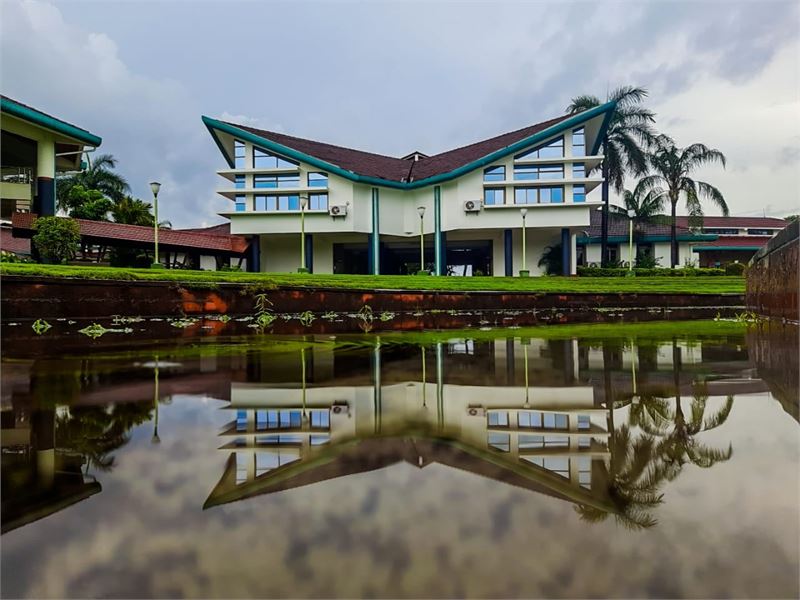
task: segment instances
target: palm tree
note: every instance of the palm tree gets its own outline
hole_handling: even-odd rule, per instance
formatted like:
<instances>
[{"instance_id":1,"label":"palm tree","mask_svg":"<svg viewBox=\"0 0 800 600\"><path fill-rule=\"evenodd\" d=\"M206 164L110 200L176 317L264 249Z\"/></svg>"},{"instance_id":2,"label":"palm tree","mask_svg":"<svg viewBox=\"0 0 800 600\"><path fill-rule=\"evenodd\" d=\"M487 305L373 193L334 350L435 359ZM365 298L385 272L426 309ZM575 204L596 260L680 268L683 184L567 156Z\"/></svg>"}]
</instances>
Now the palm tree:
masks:
<instances>
[{"instance_id":1,"label":"palm tree","mask_svg":"<svg viewBox=\"0 0 800 600\"><path fill-rule=\"evenodd\" d=\"M663 200L669 202L671 209L671 265L674 269L678 262L678 251L676 223L676 208L680 198L684 197L688 214L691 220L702 220L703 213L700 197L704 197L720 208L724 216L728 216L729 210L722 193L714 186L706 182L693 180L690 176L694 170L704 165L718 163L725 167L726 159L723 153L698 142L684 148L678 148L672 139L665 135L661 135L656 138L654 151L650 158L650 165L654 173L643 178L640 183L644 188L661 196Z\"/></svg>"},{"instance_id":2,"label":"palm tree","mask_svg":"<svg viewBox=\"0 0 800 600\"><path fill-rule=\"evenodd\" d=\"M111 211L114 221L118 223L146 226L154 226L154 217L151 211L152 205L139 199L127 196L115 203Z\"/></svg>"},{"instance_id":3,"label":"palm tree","mask_svg":"<svg viewBox=\"0 0 800 600\"><path fill-rule=\"evenodd\" d=\"M97 190L115 202L122 200L129 189L129 185L124 177L112 171L116 168L117 160L110 154L98 155L93 162L87 155L88 163L88 168L80 172L58 177L56 188L58 207L64 209L69 192L75 185L81 185L87 190Z\"/></svg>"},{"instance_id":4,"label":"palm tree","mask_svg":"<svg viewBox=\"0 0 800 600\"><path fill-rule=\"evenodd\" d=\"M545 267L546 273L549 275L561 275L563 272L563 263L562 244L558 244L546 246L537 264L540 267Z\"/></svg>"},{"instance_id":5,"label":"palm tree","mask_svg":"<svg viewBox=\"0 0 800 600\"><path fill-rule=\"evenodd\" d=\"M634 223L639 224L652 221L664 213L665 205L665 199L663 195L652 189L648 189L648 186L639 181L632 192L628 189L623 190L622 197L624 205L624 211L626 215L632 210L634 214Z\"/></svg>"},{"instance_id":6,"label":"palm tree","mask_svg":"<svg viewBox=\"0 0 800 600\"><path fill-rule=\"evenodd\" d=\"M641 87L623 86L613 91L608 97L608 101L616 102L616 108L601 143L604 159L601 166L603 175L602 192L603 209L602 214L602 241L601 250L603 267L607 265L609 197L609 186L613 186L614 190L621 194L624 188L625 175L642 176L648 171L648 159L647 152L656 136L651 125L655 122L655 113L640 105L648 95L647 90ZM570 114L576 114L603 104L597 96L583 95L572 99L566 110Z\"/></svg>"}]
</instances>

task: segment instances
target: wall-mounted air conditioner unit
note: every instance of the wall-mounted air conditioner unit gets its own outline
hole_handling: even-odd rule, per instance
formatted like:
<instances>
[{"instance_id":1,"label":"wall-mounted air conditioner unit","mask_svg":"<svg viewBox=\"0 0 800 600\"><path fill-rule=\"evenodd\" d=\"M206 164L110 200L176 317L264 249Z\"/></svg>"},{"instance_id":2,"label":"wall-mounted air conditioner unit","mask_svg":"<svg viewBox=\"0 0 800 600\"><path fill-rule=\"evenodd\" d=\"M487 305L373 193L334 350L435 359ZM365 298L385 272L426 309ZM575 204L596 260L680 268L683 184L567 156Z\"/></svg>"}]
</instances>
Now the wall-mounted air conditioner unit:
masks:
<instances>
[{"instance_id":1,"label":"wall-mounted air conditioner unit","mask_svg":"<svg viewBox=\"0 0 800 600\"><path fill-rule=\"evenodd\" d=\"M333 217L343 217L347 215L347 205L331 205L329 208L329 215Z\"/></svg>"},{"instance_id":2,"label":"wall-mounted air conditioner unit","mask_svg":"<svg viewBox=\"0 0 800 600\"><path fill-rule=\"evenodd\" d=\"M483 204L482 200L468 200L463 202L463 207L465 212L479 212L482 208Z\"/></svg>"},{"instance_id":3,"label":"wall-mounted air conditioner unit","mask_svg":"<svg viewBox=\"0 0 800 600\"><path fill-rule=\"evenodd\" d=\"M486 409L482 406L478 406L472 405L467 408L467 414L470 416L480 416L482 417L486 415Z\"/></svg>"}]
</instances>

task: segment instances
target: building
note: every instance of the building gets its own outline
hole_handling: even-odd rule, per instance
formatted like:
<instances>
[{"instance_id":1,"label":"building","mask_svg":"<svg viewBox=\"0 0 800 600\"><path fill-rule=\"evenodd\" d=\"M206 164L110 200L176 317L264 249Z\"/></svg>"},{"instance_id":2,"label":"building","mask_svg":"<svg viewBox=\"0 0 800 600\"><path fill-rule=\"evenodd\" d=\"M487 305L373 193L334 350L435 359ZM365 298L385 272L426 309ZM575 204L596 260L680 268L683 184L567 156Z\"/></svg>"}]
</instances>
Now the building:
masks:
<instances>
[{"instance_id":1,"label":"building","mask_svg":"<svg viewBox=\"0 0 800 600\"><path fill-rule=\"evenodd\" d=\"M56 210L55 191L55 174L81 169L83 153L95 150L101 143L102 139L86 130L5 96L0 96L0 103L2 138L2 156L0 190L0 219L9 220L15 211L31 211L41 216L54 215Z\"/></svg>"},{"instance_id":2,"label":"building","mask_svg":"<svg viewBox=\"0 0 800 600\"><path fill-rule=\"evenodd\" d=\"M713 234L718 238L710 242L693 245L692 249L701 267L719 267L734 262L747 263L759 249L788 224L784 219L769 217L738 217L734 216L724 217L704 217L700 231L704 234ZM677 223L685 228L689 226L688 217L678 217Z\"/></svg>"},{"instance_id":3,"label":"building","mask_svg":"<svg viewBox=\"0 0 800 600\"><path fill-rule=\"evenodd\" d=\"M251 271L296 271L300 266L316 273L406 274L420 269L420 229L424 237L424 268L435 274L511 276L523 269L521 208L527 209L525 268L535 275L542 272L538 262L546 246L561 243L566 273L575 273L577 236L590 225L590 213L600 202L601 177L589 172L601 162L600 141L616 105L608 103L579 114L564 116L432 156L416 151L401 158L380 155L203 117L204 122L228 165L218 173L227 181L219 193L231 202L231 209L221 214L231 220L231 233L252 236Z\"/></svg>"}]
</instances>

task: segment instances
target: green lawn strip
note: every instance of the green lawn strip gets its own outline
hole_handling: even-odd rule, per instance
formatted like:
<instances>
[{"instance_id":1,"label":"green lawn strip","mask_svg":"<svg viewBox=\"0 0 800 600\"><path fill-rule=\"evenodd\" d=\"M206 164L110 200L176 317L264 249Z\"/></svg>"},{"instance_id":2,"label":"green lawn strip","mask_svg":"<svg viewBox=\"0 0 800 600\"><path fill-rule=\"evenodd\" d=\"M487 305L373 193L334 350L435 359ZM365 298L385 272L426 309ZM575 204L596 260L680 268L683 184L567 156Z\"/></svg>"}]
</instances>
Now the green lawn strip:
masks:
<instances>
[{"instance_id":1,"label":"green lawn strip","mask_svg":"<svg viewBox=\"0 0 800 600\"><path fill-rule=\"evenodd\" d=\"M215 285L222 283L252 284L265 288L272 288L280 286L303 288L340 288L356 290L407 290L464 292L497 291L541 293L666 293L689 294L742 294L745 290L745 280L741 277L715 276L663 276L630 278L622 277L534 277L530 278L399 276L290 274L173 270L128 269L120 268L30 264L26 263L1 263L0 275L59 277L83 279L116 280L164 281L190 285L195 284Z\"/></svg>"}]
</instances>

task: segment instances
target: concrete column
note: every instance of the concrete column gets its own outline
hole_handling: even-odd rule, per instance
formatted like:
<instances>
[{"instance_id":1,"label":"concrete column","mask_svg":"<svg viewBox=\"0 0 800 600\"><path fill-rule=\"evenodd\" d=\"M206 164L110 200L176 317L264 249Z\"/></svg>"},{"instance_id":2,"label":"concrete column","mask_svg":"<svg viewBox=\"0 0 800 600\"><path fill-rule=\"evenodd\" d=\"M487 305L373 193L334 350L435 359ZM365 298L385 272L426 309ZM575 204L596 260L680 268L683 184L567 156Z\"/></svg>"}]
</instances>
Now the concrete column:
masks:
<instances>
[{"instance_id":1,"label":"concrete column","mask_svg":"<svg viewBox=\"0 0 800 600\"><path fill-rule=\"evenodd\" d=\"M260 263L260 235L255 235L251 237L250 245L248 251L247 272L260 272L261 268Z\"/></svg>"},{"instance_id":2,"label":"concrete column","mask_svg":"<svg viewBox=\"0 0 800 600\"><path fill-rule=\"evenodd\" d=\"M379 193L379 189L375 186L372 190L372 231L369 240L369 272L375 275L380 275L380 245Z\"/></svg>"},{"instance_id":3,"label":"concrete column","mask_svg":"<svg viewBox=\"0 0 800 600\"><path fill-rule=\"evenodd\" d=\"M55 200L55 146L52 140L37 142L37 168L36 197L33 204L33 212L41 216L51 216L55 214L56 203Z\"/></svg>"},{"instance_id":4,"label":"concrete column","mask_svg":"<svg viewBox=\"0 0 800 600\"><path fill-rule=\"evenodd\" d=\"M573 252L571 252L572 244L569 228L562 228L561 231L562 259L562 275L570 275L571 271L572 258Z\"/></svg>"},{"instance_id":5,"label":"concrete column","mask_svg":"<svg viewBox=\"0 0 800 600\"><path fill-rule=\"evenodd\" d=\"M434 239L435 261L435 275L443 275L443 241L441 227L441 191L440 186L434 186Z\"/></svg>"},{"instance_id":6,"label":"concrete column","mask_svg":"<svg viewBox=\"0 0 800 600\"><path fill-rule=\"evenodd\" d=\"M577 274L577 234L571 234L570 255L570 274L575 275Z\"/></svg>"},{"instance_id":7,"label":"concrete column","mask_svg":"<svg viewBox=\"0 0 800 600\"><path fill-rule=\"evenodd\" d=\"M305 267L309 273L313 273L313 237L311 233L306 233L304 238L305 250Z\"/></svg>"},{"instance_id":8,"label":"concrete column","mask_svg":"<svg viewBox=\"0 0 800 600\"><path fill-rule=\"evenodd\" d=\"M504 250L505 272L505 276L509 277L513 276L513 233L511 229L504 229Z\"/></svg>"}]
</instances>

